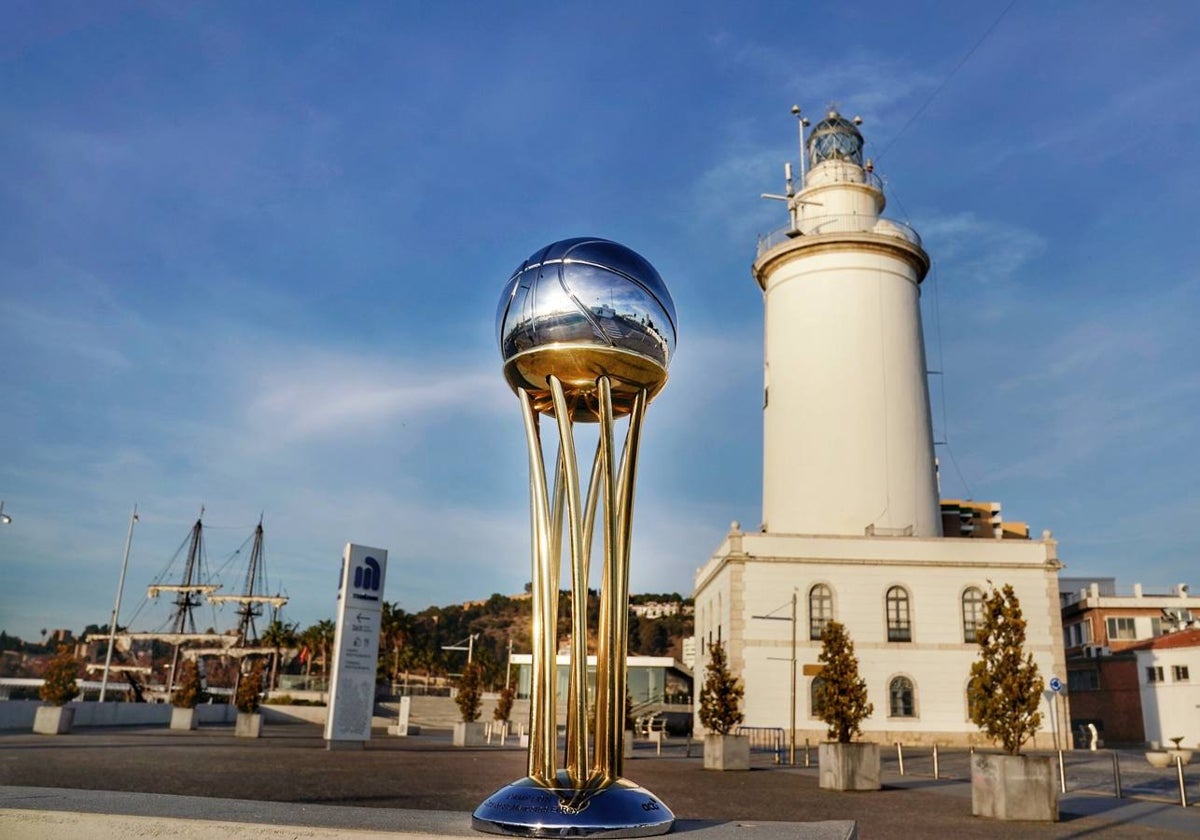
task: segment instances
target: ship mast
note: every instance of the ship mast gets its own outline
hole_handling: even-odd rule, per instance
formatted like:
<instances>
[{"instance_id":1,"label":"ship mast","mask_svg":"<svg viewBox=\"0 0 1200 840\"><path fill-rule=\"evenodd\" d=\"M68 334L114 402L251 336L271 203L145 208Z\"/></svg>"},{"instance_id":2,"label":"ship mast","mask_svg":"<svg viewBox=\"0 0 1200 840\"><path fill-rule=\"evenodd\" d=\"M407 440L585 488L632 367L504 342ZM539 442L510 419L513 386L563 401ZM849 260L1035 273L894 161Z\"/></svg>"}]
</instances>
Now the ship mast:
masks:
<instances>
[{"instance_id":1,"label":"ship mast","mask_svg":"<svg viewBox=\"0 0 1200 840\"><path fill-rule=\"evenodd\" d=\"M258 641L258 635L254 619L262 615L262 604L269 604L275 611L288 602L287 597L265 595L265 561L263 555L263 525L261 516L256 528L242 596L233 595L211 596L209 600L215 603L234 602L239 604L237 611L239 621L236 630L236 646L243 648Z\"/></svg>"}]
</instances>

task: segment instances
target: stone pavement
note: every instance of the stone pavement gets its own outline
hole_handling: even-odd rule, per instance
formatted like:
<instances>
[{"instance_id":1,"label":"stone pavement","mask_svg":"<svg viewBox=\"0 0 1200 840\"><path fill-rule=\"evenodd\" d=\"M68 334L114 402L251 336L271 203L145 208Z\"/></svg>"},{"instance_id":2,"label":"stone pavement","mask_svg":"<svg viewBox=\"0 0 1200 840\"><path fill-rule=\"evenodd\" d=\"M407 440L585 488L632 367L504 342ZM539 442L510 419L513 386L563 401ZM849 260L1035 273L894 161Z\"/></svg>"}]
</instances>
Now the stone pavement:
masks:
<instances>
[{"instance_id":1,"label":"stone pavement","mask_svg":"<svg viewBox=\"0 0 1200 840\"><path fill-rule=\"evenodd\" d=\"M412 812L453 812L439 817L449 825L467 824L467 816L489 793L524 774L525 752L515 747L454 748L447 732L427 732L420 737L394 738L378 732L362 751L326 751L317 725L295 724L266 727L262 740L234 739L230 727L207 727L188 733L162 729L83 729L58 738L6 732L0 736L0 838L49 835L15 834L22 810L137 816L152 820L169 814L190 819L276 826L320 826L378 832L433 816ZM1185 809L1168 801L1118 799L1094 794L1068 795L1062 799L1060 824L999 823L971 817L969 783L899 775L885 768L883 791L851 794L820 791L815 768L779 766L757 753L752 771L739 773L703 771L698 745L687 756L683 740L672 740L659 756L650 744L639 744L633 759L626 761L625 776L653 791L674 810L683 833L708 833L718 823L744 830L760 822L856 821L861 838L1104 838L1200 836L1200 807ZM280 836L265 829L255 836L334 837L300 831ZM103 791L171 795L167 797L101 795Z\"/></svg>"}]
</instances>

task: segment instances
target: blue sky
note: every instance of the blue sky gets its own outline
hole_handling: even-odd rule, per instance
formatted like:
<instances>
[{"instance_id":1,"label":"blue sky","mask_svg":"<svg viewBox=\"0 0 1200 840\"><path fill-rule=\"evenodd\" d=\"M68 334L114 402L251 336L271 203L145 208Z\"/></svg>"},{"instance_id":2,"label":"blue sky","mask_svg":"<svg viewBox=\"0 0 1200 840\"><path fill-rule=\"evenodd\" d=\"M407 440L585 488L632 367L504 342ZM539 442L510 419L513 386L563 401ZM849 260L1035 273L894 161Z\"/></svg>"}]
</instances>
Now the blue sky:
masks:
<instances>
[{"instance_id":1,"label":"blue sky","mask_svg":"<svg viewBox=\"0 0 1200 840\"><path fill-rule=\"evenodd\" d=\"M1193 3L1015 3L958 4L488 3L9 3L0 42L0 493L13 524L0 528L0 627L23 635L108 621L130 509L139 503L123 620L206 505L209 567L222 567L264 513L270 578L293 598L284 616L305 626L332 614L339 555L347 540L390 549L387 598L410 610L521 589L529 577L525 457L518 406L501 375L493 327L496 298L513 267L543 244L573 235L603 235L635 248L657 266L674 294L681 330L671 381L648 414L635 517L633 591L690 591L694 574L735 519L752 528L761 520L761 297L749 273L757 236L787 222L781 205L758 197L782 189L782 163L797 156L793 102L818 115L830 101L857 115L889 192L888 214L918 228L935 263L922 291L937 437L945 496L1002 501L1005 515L1054 532L1070 575L1105 575L1162 589L1180 580L1199 585L1200 250L1194 217L1200 186L1200 12ZM227 589L240 589L239 560L222 575Z\"/></svg>"}]
</instances>

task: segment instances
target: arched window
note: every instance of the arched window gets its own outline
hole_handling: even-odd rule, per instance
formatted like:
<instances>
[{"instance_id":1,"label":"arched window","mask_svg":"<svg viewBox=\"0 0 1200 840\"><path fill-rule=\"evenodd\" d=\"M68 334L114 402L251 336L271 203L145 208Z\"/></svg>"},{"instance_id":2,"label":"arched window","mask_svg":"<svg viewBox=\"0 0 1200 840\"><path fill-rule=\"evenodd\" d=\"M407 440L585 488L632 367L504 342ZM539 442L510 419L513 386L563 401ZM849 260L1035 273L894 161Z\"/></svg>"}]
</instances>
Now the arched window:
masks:
<instances>
[{"instance_id":1,"label":"arched window","mask_svg":"<svg viewBox=\"0 0 1200 840\"><path fill-rule=\"evenodd\" d=\"M819 640L826 624L833 620L833 598L831 589L826 584L817 584L810 589L809 598L810 639Z\"/></svg>"},{"instance_id":2,"label":"arched window","mask_svg":"<svg viewBox=\"0 0 1200 840\"><path fill-rule=\"evenodd\" d=\"M982 591L976 587L968 587L962 595L963 638L965 643L973 644L977 642L976 634L983 621L983 603L984 599Z\"/></svg>"},{"instance_id":3,"label":"arched window","mask_svg":"<svg viewBox=\"0 0 1200 840\"><path fill-rule=\"evenodd\" d=\"M911 640L910 598L907 590L900 586L895 586L888 589L886 595L887 624L888 642L906 642Z\"/></svg>"},{"instance_id":4,"label":"arched window","mask_svg":"<svg viewBox=\"0 0 1200 840\"><path fill-rule=\"evenodd\" d=\"M889 717L909 718L915 717L915 695L913 683L908 677L899 676L892 679L889 685Z\"/></svg>"},{"instance_id":5,"label":"arched window","mask_svg":"<svg viewBox=\"0 0 1200 840\"><path fill-rule=\"evenodd\" d=\"M820 677L815 677L810 684L810 703L811 717L816 718L820 718L822 709L820 699L820 690L824 683L824 679Z\"/></svg>"}]
</instances>

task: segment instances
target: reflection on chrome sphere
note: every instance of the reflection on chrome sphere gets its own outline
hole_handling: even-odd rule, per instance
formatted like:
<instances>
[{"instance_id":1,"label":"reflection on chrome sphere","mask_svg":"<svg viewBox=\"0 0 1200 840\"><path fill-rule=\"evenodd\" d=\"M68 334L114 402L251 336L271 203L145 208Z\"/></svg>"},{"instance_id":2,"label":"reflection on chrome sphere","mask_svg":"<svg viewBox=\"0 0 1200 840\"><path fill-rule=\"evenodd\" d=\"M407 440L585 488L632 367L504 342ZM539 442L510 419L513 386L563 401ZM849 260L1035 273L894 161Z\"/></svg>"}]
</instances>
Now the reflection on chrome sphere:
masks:
<instances>
[{"instance_id":1,"label":"reflection on chrome sphere","mask_svg":"<svg viewBox=\"0 0 1200 840\"><path fill-rule=\"evenodd\" d=\"M558 241L538 251L518 267L505 286L497 313L498 339L509 385L530 391L539 410L548 410L548 375L558 376L568 393L585 398L594 392L597 377L608 375L613 381L615 412L627 410L633 393L644 387L652 397L664 386L676 338L676 317L672 299L660 275L644 258L621 244L599 238L583 237Z\"/></svg>"}]
</instances>

